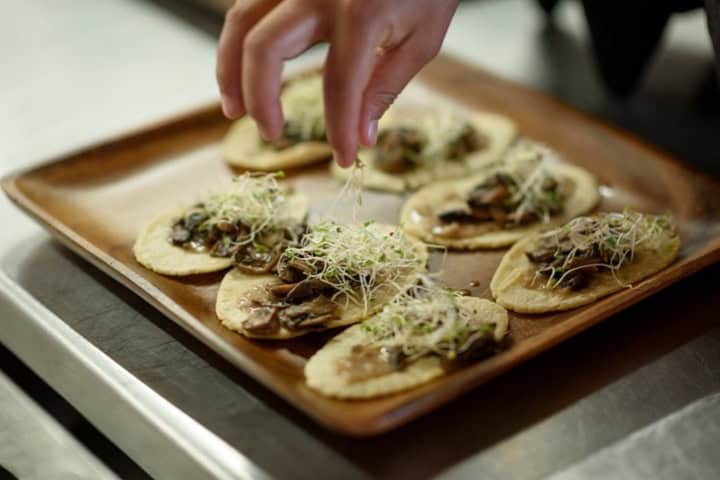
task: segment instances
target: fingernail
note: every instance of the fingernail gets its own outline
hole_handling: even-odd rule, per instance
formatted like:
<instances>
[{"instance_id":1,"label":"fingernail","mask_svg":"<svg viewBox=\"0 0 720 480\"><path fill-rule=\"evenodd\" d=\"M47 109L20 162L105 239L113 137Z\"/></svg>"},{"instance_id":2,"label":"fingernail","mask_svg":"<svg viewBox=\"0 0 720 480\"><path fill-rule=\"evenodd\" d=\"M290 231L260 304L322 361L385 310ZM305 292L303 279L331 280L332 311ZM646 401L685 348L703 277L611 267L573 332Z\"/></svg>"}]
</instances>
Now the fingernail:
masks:
<instances>
[{"instance_id":1,"label":"fingernail","mask_svg":"<svg viewBox=\"0 0 720 480\"><path fill-rule=\"evenodd\" d=\"M228 118L233 119L240 117L244 113L242 107L240 103L237 99L226 94L221 94L222 107L224 115Z\"/></svg>"},{"instance_id":2,"label":"fingernail","mask_svg":"<svg viewBox=\"0 0 720 480\"><path fill-rule=\"evenodd\" d=\"M264 141L269 142L273 141L274 140L273 135L270 134L262 125L258 123L257 125L258 131L259 134Z\"/></svg>"},{"instance_id":3,"label":"fingernail","mask_svg":"<svg viewBox=\"0 0 720 480\"><path fill-rule=\"evenodd\" d=\"M367 146L373 146L377 143L378 127L378 119L373 119L368 124L367 136L368 144Z\"/></svg>"},{"instance_id":4,"label":"fingernail","mask_svg":"<svg viewBox=\"0 0 720 480\"><path fill-rule=\"evenodd\" d=\"M340 154L337 150L334 150L333 155L333 160L342 168L347 168L352 165L352 161L347 161L347 159Z\"/></svg>"}]
</instances>

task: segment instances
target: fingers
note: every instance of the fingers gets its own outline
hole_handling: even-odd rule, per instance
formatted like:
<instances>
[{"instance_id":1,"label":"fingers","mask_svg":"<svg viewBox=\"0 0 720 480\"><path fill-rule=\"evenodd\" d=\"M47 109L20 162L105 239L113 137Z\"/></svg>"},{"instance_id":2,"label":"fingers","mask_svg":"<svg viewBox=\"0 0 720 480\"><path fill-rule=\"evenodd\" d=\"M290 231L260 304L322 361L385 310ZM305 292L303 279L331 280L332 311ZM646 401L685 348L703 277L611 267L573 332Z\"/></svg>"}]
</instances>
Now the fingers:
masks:
<instances>
[{"instance_id":1,"label":"fingers","mask_svg":"<svg viewBox=\"0 0 720 480\"><path fill-rule=\"evenodd\" d=\"M364 92L363 102L359 125L358 134L362 142L367 146L375 145L377 135L378 121L413 77L433 58L437 55L446 30L442 30L435 36L428 36L428 32L413 35L397 47L383 55L378 61L368 85Z\"/></svg>"},{"instance_id":2,"label":"fingers","mask_svg":"<svg viewBox=\"0 0 720 480\"><path fill-rule=\"evenodd\" d=\"M295 57L319 41L323 35L319 14L299 7L291 0L286 0L278 5L255 26L246 37L243 55L242 86L243 96L248 113L255 119L261 134L267 140L275 139L281 135L283 127L283 117L280 102L283 64L286 59Z\"/></svg>"},{"instance_id":3,"label":"fingers","mask_svg":"<svg viewBox=\"0 0 720 480\"><path fill-rule=\"evenodd\" d=\"M335 29L326 64L324 78L324 87L326 122L328 139L335 153L335 159L341 167L347 167L353 164L356 157L358 146L358 130L364 92L372 74L375 63L375 46L379 44L379 32L373 30L370 22L362 20L355 15L344 15L336 21Z\"/></svg>"},{"instance_id":4,"label":"fingers","mask_svg":"<svg viewBox=\"0 0 720 480\"><path fill-rule=\"evenodd\" d=\"M246 35L257 22L261 18L275 6L281 0L237 0L234 6L228 10L219 42L216 69L216 76L222 99L223 111L228 118L234 119L243 115L245 109L243 100L242 83L242 68L243 46Z\"/></svg>"}]
</instances>

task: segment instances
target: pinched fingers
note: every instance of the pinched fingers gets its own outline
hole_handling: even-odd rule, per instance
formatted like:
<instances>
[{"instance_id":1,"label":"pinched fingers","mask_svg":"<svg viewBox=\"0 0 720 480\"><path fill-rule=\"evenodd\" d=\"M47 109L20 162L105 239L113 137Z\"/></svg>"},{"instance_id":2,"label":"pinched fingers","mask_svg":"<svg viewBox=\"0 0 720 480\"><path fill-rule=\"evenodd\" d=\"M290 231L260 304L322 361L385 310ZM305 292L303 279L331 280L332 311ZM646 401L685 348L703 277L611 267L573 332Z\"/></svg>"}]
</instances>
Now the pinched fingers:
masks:
<instances>
[{"instance_id":1,"label":"pinched fingers","mask_svg":"<svg viewBox=\"0 0 720 480\"><path fill-rule=\"evenodd\" d=\"M328 140L335 153L335 159L340 166L345 167L352 165L357 155L359 123L364 93L376 64L375 47L380 43L382 30L363 17L368 12L343 12L337 17L325 69L324 84L325 110Z\"/></svg>"}]
</instances>

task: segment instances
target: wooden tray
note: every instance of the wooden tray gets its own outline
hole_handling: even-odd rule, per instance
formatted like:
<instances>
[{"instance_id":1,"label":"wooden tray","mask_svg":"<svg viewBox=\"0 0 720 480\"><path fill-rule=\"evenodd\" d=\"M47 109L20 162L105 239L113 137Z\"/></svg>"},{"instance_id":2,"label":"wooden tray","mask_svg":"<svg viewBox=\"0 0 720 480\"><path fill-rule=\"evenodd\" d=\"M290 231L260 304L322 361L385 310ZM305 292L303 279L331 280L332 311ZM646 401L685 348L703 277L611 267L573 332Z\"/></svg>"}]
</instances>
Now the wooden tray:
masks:
<instances>
[{"instance_id":1,"label":"wooden tray","mask_svg":"<svg viewBox=\"0 0 720 480\"><path fill-rule=\"evenodd\" d=\"M501 112L515 119L524 134L549 144L572 161L596 173L603 185L601 210L620 209L628 205L650 212L673 211L684 244L679 259L670 267L647 280L592 305L561 314L537 316L511 315L512 346L506 352L452 373L429 384L404 393L367 401L338 401L319 396L304 386L303 363L330 335L316 334L285 342L253 342L223 328L214 315L214 301L221 273L178 279L155 274L137 265L130 250L138 229L157 213L197 199L222 182L227 182L233 172L221 159L219 143L229 125L215 105L100 145L55 160L40 167L3 179L3 189L16 203L51 231L59 240L122 283L231 362L325 426L350 435L371 435L391 429L435 408L672 283L720 259L720 185L633 138L573 110L544 95L472 69L455 60L440 57L427 67L418 80L426 98L438 103L451 98L467 107ZM488 283L504 251L448 254L443 279L454 288L470 288L476 295L488 297ZM326 165L289 172L289 180L312 199L314 214L333 200L340 186L328 177ZM362 216L395 223L403 198L394 195L366 193ZM430 263L437 267L442 258L435 254ZM474 280L480 287L469 287Z\"/></svg>"}]
</instances>

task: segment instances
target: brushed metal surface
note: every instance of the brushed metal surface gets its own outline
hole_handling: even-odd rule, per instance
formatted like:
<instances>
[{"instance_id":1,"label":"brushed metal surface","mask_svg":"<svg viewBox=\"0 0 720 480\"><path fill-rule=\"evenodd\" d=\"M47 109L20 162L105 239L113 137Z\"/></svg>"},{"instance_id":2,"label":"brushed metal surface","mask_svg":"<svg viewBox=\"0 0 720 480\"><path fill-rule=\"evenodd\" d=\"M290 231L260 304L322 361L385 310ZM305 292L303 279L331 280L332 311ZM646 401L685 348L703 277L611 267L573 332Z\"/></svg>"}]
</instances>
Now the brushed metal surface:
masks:
<instances>
[{"instance_id":1,"label":"brushed metal surface","mask_svg":"<svg viewBox=\"0 0 720 480\"><path fill-rule=\"evenodd\" d=\"M17 387L8 377L0 372L0 466L7 472L17 478L25 480L40 480L49 478L87 480L115 480L118 478L95 458L54 420ZM0 470L0 477L5 478Z\"/></svg>"}]
</instances>

